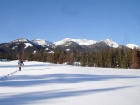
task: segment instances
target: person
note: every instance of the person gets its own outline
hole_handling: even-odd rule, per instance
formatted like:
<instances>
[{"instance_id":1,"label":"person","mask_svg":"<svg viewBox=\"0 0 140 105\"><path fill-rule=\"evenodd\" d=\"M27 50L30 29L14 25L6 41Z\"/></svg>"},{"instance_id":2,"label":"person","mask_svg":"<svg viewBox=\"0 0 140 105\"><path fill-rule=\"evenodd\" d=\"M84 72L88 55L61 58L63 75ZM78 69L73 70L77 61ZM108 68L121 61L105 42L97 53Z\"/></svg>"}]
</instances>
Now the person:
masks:
<instances>
[{"instance_id":1,"label":"person","mask_svg":"<svg viewBox=\"0 0 140 105\"><path fill-rule=\"evenodd\" d=\"M22 60L19 60L18 63L19 71L21 71L22 64L23 66L24 64Z\"/></svg>"}]
</instances>

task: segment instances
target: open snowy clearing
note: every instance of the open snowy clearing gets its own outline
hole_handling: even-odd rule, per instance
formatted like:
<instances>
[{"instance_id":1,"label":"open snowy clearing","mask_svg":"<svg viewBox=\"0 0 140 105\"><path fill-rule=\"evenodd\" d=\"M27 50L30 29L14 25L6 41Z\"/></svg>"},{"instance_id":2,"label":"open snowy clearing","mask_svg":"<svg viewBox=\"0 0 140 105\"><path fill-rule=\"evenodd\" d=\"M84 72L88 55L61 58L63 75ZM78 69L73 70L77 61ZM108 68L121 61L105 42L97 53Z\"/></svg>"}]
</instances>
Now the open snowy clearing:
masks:
<instances>
[{"instance_id":1,"label":"open snowy clearing","mask_svg":"<svg viewBox=\"0 0 140 105\"><path fill-rule=\"evenodd\" d=\"M10 62L0 62L0 105L56 105L140 105L140 70L126 69L121 69L101 68L87 67L73 66L54 64L38 62L24 62L25 66L22 67L22 71L18 71L17 61L12 61Z\"/></svg>"}]
</instances>

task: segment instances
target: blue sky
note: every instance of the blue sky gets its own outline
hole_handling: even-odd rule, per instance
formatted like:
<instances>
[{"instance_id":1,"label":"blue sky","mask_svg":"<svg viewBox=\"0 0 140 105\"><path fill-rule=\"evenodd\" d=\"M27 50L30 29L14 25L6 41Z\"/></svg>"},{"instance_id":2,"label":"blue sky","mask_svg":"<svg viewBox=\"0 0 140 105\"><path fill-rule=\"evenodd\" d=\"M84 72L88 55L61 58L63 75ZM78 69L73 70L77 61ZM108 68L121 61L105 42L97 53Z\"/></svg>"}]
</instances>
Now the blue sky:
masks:
<instances>
[{"instance_id":1,"label":"blue sky","mask_svg":"<svg viewBox=\"0 0 140 105\"><path fill-rule=\"evenodd\" d=\"M26 38L30 40L37 39L37 38L41 39L45 39L53 42L61 40L65 38L83 39L93 40L98 41L103 40L108 38L120 44L126 44L131 43L135 44L140 45L140 0L0 0L0 43L9 42L15 39L22 38Z\"/></svg>"}]
</instances>

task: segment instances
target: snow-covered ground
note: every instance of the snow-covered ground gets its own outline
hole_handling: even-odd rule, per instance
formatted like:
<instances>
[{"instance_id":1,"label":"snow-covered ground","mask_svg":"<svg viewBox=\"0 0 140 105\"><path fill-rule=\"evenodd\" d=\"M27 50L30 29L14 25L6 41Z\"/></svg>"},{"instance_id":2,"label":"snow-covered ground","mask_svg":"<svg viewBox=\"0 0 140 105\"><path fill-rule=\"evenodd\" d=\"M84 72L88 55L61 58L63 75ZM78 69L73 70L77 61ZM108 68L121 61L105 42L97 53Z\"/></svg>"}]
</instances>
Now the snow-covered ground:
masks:
<instances>
[{"instance_id":1,"label":"snow-covered ground","mask_svg":"<svg viewBox=\"0 0 140 105\"><path fill-rule=\"evenodd\" d=\"M100 68L88 67L72 66L55 64L36 62L24 62L25 66L21 68L23 70L18 72L17 61L12 61L10 62L0 62L0 105L56 105L140 105L140 70L126 69L122 69Z\"/></svg>"}]
</instances>

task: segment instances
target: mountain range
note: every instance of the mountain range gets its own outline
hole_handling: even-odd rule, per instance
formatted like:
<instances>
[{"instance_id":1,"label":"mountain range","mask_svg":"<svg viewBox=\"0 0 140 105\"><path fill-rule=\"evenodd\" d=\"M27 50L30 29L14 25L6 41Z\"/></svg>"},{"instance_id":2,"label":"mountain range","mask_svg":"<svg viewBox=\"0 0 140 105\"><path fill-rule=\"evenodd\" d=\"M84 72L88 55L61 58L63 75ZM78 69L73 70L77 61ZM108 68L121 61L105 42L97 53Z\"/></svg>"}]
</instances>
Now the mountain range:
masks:
<instances>
[{"instance_id":1,"label":"mountain range","mask_svg":"<svg viewBox=\"0 0 140 105\"><path fill-rule=\"evenodd\" d=\"M46 41L48 40L37 39L33 40L29 40L25 38L20 38L18 39L17 39L7 43L1 43L0 46L0 52L3 53L13 53L17 52L18 53L23 51L31 52L35 53L35 52L40 50L41 49L45 50L48 53L53 53L54 49L60 49L68 51L74 51L78 50L85 51L97 51L102 49L119 48L131 49L136 48L140 48L138 45L133 44L121 45L109 39L105 39L105 40L98 41L83 39L78 39L66 38L62 40L56 42Z\"/></svg>"}]
</instances>

